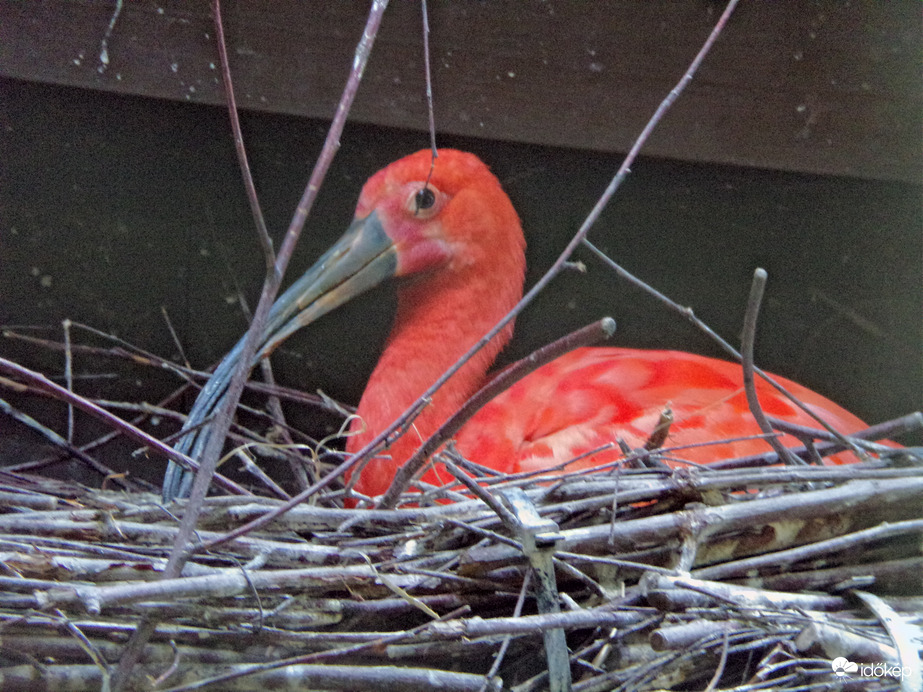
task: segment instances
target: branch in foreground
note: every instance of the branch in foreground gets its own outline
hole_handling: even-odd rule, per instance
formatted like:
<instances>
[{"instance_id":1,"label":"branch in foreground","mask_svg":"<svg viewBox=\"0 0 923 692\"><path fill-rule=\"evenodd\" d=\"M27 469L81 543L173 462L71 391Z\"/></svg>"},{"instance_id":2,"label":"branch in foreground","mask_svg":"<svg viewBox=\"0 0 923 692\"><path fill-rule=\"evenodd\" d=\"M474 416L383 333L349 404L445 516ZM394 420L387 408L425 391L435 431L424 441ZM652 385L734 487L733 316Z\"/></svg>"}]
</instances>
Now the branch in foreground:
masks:
<instances>
[{"instance_id":1,"label":"branch in foreground","mask_svg":"<svg viewBox=\"0 0 923 692\"><path fill-rule=\"evenodd\" d=\"M768 436L766 440L776 453L779 459L789 465L800 462L796 457L788 452L786 448L777 437L762 408L756 391L755 380L754 350L758 315L768 276L767 272L760 267L754 271L744 322L741 351L744 389L751 414L762 432Z\"/></svg>"},{"instance_id":2,"label":"branch in foreground","mask_svg":"<svg viewBox=\"0 0 923 692\"><path fill-rule=\"evenodd\" d=\"M379 509L393 508L415 474L421 469L432 454L457 432L473 415L494 398L517 382L543 365L577 348L595 344L611 337L615 330L615 321L607 317L566 336L538 350L504 370L476 393L426 441L420 448L398 471L392 484L376 506Z\"/></svg>"},{"instance_id":3,"label":"branch in foreground","mask_svg":"<svg viewBox=\"0 0 923 692\"><path fill-rule=\"evenodd\" d=\"M41 374L26 368L4 358L0 358L0 370L29 384L57 399L72 405L118 429L127 436L165 456L192 467L196 465L194 461L126 421L112 414L83 397L56 384ZM231 481L221 478L220 483L225 489L240 494L248 494L245 490Z\"/></svg>"},{"instance_id":4,"label":"branch in foreground","mask_svg":"<svg viewBox=\"0 0 923 692\"><path fill-rule=\"evenodd\" d=\"M210 485L238 402L266 325L267 319L294 249L327 171L339 146L340 137L349 111L356 94L388 0L375 0L371 7L363 34L356 49L351 71L320 155L288 229L272 270L268 272L252 322L242 344L240 358L233 370L229 382L219 401L200 459L200 468L195 477L187 506L164 576L168 578L178 576L189 555L198 515ZM147 617L131 638L113 678L112 688L119 691L130 676L133 667L139 659L144 646L156 627L156 617ZM219 11L217 3L214 10Z\"/></svg>"}]
</instances>

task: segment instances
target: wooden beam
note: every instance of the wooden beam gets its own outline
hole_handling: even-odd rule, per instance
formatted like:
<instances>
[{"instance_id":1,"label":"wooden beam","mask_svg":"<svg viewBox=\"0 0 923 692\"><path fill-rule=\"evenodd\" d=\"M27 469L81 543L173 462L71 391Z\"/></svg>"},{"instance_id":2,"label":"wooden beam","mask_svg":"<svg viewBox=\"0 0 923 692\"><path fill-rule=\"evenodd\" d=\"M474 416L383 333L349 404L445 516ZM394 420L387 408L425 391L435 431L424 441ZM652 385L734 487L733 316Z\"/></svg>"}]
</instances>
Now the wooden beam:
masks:
<instances>
[{"instance_id":1,"label":"wooden beam","mask_svg":"<svg viewBox=\"0 0 923 692\"><path fill-rule=\"evenodd\" d=\"M835 0L742 3L701 72L646 149L646 153L670 158L918 183L921 179L921 15L917 0L866 3ZM713 24L723 3L622 0L590 3L499 1L488 3L458 2L432 3L430 10L438 129L447 133L605 151L625 151L652 111L679 78ZM0 76L202 103L222 103L209 2L134 0L123 3L82 0L0 0ZM361 31L367 3L296 0L226 0L223 10L240 105L245 108L330 118ZM391 3L353 114L356 121L420 130L426 127L419 4L414 2Z\"/></svg>"}]
</instances>

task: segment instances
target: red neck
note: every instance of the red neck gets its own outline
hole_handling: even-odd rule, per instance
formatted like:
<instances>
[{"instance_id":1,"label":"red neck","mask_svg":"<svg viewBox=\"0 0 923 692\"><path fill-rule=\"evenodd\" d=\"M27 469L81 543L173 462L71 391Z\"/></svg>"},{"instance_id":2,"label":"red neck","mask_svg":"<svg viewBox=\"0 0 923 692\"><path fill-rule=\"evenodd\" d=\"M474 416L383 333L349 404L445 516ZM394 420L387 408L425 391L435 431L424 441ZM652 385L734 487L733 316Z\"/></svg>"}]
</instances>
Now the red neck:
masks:
<instances>
[{"instance_id":1,"label":"red neck","mask_svg":"<svg viewBox=\"0 0 923 692\"><path fill-rule=\"evenodd\" d=\"M399 289L397 317L383 354L370 378L357 410L358 419L351 429L365 431L349 438L346 451L355 452L384 430L408 408L450 367L499 321L521 297L523 272L514 270L497 282L480 272L478 276L463 276L473 272L447 273L407 283ZM512 323L476 354L438 391L407 433L367 466L356 488L361 492L375 496L385 491L396 471L428 437L472 395L482 383L489 367L512 334Z\"/></svg>"}]
</instances>

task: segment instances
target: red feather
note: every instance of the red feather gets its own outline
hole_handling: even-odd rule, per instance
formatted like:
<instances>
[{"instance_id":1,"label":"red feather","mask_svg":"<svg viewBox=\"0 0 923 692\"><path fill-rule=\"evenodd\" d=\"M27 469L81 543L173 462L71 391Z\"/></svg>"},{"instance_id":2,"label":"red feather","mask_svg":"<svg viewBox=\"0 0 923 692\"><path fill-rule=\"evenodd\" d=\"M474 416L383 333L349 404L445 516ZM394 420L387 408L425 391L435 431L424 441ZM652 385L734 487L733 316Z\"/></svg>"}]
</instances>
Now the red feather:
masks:
<instances>
[{"instance_id":1,"label":"red feather","mask_svg":"<svg viewBox=\"0 0 923 692\"><path fill-rule=\"evenodd\" d=\"M397 161L373 176L363 190L357 209L357 219L376 211L384 229L398 247L398 275L409 278L398 290L398 315L382 357L362 397L346 450L355 452L386 428L521 298L524 269L524 240L518 217L498 181L478 158L461 152L441 149L429 184L436 195L436 205L422 211L407 202L424 185L430 170L430 153L426 150ZM590 348L574 351L537 370L483 408L457 435L458 450L474 462L506 473L553 468L579 455L623 439L633 449L646 443L667 405L674 416L665 448L760 434L745 402L740 365L686 353L615 348ZM386 491L398 467L482 384L488 368L513 331L509 328L470 361L436 395L410 431L366 466L355 488L370 496ZM784 378L775 379L836 429L848 434L867 427L860 419L818 394ZM701 463L769 451L766 441L754 439L683 449L670 454L673 463ZM817 422L760 380L756 386L765 413L795 423L817 428ZM582 459L567 469L591 467L614 460L622 454L617 448ZM427 483L444 484L452 479L437 466L422 477ZM835 464L856 460L852 454L837 455ZM801 442L786 435L782 442L793 447Z\"/></svg>"}]
</instances>

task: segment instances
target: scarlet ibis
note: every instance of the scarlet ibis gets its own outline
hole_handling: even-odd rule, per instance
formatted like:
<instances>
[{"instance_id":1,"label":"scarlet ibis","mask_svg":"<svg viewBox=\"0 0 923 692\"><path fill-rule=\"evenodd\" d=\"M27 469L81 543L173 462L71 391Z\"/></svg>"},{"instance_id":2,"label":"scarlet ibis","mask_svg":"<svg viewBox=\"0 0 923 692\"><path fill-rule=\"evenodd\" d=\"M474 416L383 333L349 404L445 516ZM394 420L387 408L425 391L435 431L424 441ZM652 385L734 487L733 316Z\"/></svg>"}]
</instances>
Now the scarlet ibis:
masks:
<instances>
[{"instance_id":1,"label":"scarlet ibis","mask_svg":"<svg viewBox=\"0 0 923 692\"><path fill-rule=\"evenodd\" d=\"M469 153L442 149L431 172L431 151L425 150L400 159L373 175L363 187L351 228L274 304L259 356L264 357L293 332L389 277L399 278L397 317L382 355L361 398L345 449L355 452L386 428L517 303L523 294L525 242L519 219L501 184L480 159ZM458 451L477 463L504 472L547 469L620 438L633 447L646 443L668 405L674 417L666 444L676 446L751 436L760 432L745 402L740 365L682 352L617 348L584 348L569 353L534 372L480 410L456 436ZM435 395L409 431L365 466L355 488L371 497L385 492L400 465L481 385L493 361L512 335L512 324L470 360ZM777 381L835 428L848 435L866 427L862 421L833 402L796 383L777 376ZM680 450L674 457L698 463L768 451L765 440L751 439ZM221 395L241 344L222 363L194 406L186 428L197 426ZM816 428L814 420L765 383L756 384L763 408L772 416ZM165 478L164 500L188 493L189 476L174 464ZM577 463L584 468L617 458L618 450L587 456ZM205 443L189 433L178 448L196 457ZM445 484L451 478L437 465L421 478L428 483ZM785 435L782 443L793 446L801 442Z\"/></svg>"}]
</instances>

